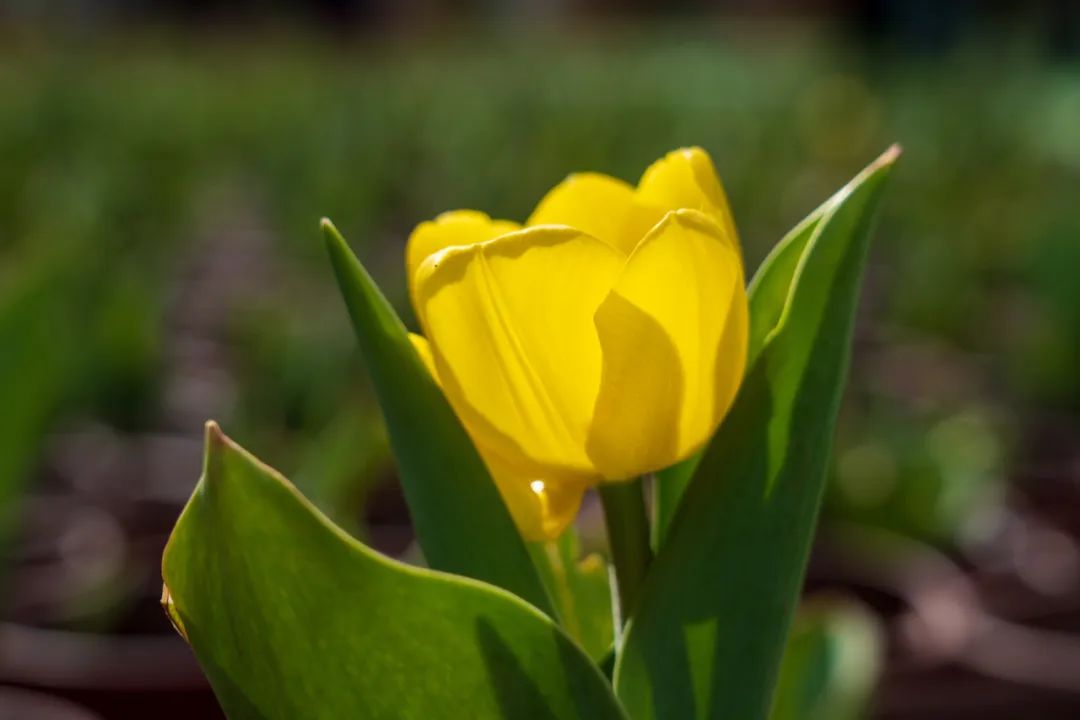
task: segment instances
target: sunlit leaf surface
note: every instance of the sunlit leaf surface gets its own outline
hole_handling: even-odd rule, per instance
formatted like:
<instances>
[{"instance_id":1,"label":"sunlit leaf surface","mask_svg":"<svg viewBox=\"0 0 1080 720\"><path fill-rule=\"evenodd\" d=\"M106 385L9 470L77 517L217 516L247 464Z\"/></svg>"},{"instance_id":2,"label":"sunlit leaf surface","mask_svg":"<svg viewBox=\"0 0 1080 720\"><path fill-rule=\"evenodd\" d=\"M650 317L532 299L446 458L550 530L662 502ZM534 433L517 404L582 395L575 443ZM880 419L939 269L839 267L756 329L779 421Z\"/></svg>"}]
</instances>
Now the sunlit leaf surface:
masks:
<instances>
[{"instance_id":1,"label":"sunlit leaf surface","mask_svg":"<svg viewBox=\"0 0 1080 720\"><path fill-rule=\"evenodd\" d=\"M230 720L267 719L417 718L457 717L479 719L544 718L549 720L622 717L609 685L580 649L546 616L508 592L479 582L404 565L366 548L333 525L280 476L229 441L214 425L208 426L205 472L175 529L164 555L165 603L170 616L187 637Z\"/></svg>"}]
</instances>

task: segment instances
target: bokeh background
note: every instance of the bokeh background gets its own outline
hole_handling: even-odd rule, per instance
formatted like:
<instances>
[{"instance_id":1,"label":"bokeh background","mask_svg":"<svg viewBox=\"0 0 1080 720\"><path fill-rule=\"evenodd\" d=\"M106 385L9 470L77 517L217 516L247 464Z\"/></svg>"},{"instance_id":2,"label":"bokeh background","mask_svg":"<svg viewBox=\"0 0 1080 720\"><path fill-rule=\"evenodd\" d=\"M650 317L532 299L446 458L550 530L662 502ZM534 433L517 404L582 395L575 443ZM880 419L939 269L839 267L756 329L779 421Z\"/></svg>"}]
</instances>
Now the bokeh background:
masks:
<instances>
[{"instance_id":1,"label":"bokeh background","mask_svg":"<svg viewBox=\"0 0 1080 720\"><path fill-rule=\"evenodd\" d=\"M160 612L160 551L200 471L202 422L215 417L234 438L290 477L334 519L388 553L411 556L411 533L371 391L316 231L320 215L332 217L407 319L402 254L411 226L448 208L470 207L521 220L544 191L573 170L600 170L633 181L652 160L681 145L700 144L712 154L725 181L751 270L783 233L894 140L906 147L881 215L868 273L822 527L809 572L807 594L855 603L868 639L875 691L852 718L1080 718L1080 3L866 0L683 2L412 0L249 1L3 0L0 4L0 656L0 718L220 718L193 658ZM602 551L602 529L588 506L580 521L589 547Z\"/></svg>"}]
</instances>

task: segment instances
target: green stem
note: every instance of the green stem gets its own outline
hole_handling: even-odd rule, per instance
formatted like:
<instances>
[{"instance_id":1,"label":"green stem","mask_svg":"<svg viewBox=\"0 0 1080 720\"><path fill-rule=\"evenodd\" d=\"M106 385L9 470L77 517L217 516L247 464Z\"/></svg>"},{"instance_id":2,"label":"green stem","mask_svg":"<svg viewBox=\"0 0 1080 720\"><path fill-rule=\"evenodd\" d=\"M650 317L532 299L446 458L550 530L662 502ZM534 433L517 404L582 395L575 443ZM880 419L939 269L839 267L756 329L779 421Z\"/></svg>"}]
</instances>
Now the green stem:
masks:
<instances>
[{"instance_id":1,"label":"green stem","mask_svg":"<svg viewBox=\"0 0 1080 720\"><path fill-rule=\"evenodd\" d=\"M652 555L650 543L650 528L645 506L643 478L639 478L631 481L615 483L606 483L599 486L599 494L604 511L611 556L615 571L619 602L620 627L631 615L635 609Z\"/></svg>"}]
</instances>

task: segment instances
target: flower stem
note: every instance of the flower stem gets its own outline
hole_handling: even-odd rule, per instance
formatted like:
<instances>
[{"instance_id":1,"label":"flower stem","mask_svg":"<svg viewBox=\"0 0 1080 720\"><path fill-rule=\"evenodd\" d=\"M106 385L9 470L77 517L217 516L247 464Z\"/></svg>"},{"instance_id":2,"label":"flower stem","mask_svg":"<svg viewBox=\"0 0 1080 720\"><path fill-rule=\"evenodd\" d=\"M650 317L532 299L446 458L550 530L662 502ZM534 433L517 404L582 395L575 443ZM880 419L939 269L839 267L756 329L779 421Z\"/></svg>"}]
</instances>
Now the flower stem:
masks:
<instances>
[{"instance_id":1,"label":"flower stem","mask_svg":"<svg viewBox=\"0 0 1080 720\"><path fill-rule=\"evenodd\" d=\"M635 610L648 566L652 558L649 522L645 506L643 478L639 478L631 481L599 485L599 494L604 511L611 556L615 571L619 602L619 626L623 625Z\"/></svg>"}]
</instances>

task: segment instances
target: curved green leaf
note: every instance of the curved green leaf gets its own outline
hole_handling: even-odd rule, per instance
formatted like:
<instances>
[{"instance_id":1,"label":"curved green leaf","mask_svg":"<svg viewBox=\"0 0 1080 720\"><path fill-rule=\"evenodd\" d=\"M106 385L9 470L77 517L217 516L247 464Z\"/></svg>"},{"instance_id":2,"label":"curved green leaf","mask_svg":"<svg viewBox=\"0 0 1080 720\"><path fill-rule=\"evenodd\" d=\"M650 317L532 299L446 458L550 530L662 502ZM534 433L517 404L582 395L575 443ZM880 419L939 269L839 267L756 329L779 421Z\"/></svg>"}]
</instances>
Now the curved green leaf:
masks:
<instances>
[{"instance_id":1,"label":"curved green leaf","mask_svg":"<svg viewBox=\"0 0 1080 720\"><path fill-rule=\"evenodd\" d=\"M453 716L477 719L546 718L550 720L623 717L608 684L576 645L547 617L509 592L476 581L404 565L368 549L328 521L282 477L239 448L210 423L203 477L179 519L165 552L163 566L168 611L193 648L228 716L233 720L274 720L367 718L424 719Z\"/></svg>"},{"instance_id":2,"label":"curved green leaf","mask_svg":"<svg viewBox=\"0 0 1080 720\"><path fill-rule=\"evenodd\" d=\"M767 715L791 616L798 597L821 498L835 420L848 363L853 317L872 219L883 183L899 151L894 147L832 198L794 263L796 239L779 248L762 270L767 275L754 288L788 288L771 294L776 304L756 316L775 318L746 377L734 407L706 451L673 520L667 538L651 568L637 613L631 620L615 674L616 691L633 718L729 718L764 720Z\"/></svg>"},{"instance_id":3,"label":"curved green leaf","mask_svg":"<svg viewBox=\"0 0 1080 720\"><path fill-rule=\"evenodd\" d=\"M333 267L368 367L387 426L391 444L417 536L428 564L433 568L478 579L505 588L550 614L553 607L527 548L473 444L413 348L404 325L331 222L323 220L322 229Z\"/></svg>"}]
</instances>

